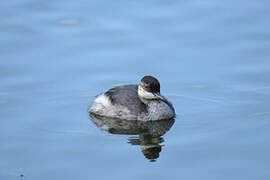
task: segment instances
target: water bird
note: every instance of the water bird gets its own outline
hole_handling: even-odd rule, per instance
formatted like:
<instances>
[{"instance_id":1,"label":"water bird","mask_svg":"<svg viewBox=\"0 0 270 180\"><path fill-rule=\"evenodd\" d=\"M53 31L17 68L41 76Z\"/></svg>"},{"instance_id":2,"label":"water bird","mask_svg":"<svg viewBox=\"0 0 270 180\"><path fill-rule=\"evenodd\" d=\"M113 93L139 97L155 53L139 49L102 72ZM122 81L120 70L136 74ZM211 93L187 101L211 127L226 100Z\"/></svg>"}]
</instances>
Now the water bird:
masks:
<instances>
[{"instance_id":1,"label":"water bird","mask_svg":"<svg viewBox=\"0 0 270 180\"><path fill-rule=\"evenodd\" d=\"M175 117L175 111L172 103L167 100L160 92L160 84L158 80L152 76L148 75L143 77L138 85L133 84L116 86L110 89L105 92L100 94L95 98L88 111L91 113L96 115L108 117L120 119L131 120L153 121L157 120L170 119Z\"/></svg>"}]
</instances>

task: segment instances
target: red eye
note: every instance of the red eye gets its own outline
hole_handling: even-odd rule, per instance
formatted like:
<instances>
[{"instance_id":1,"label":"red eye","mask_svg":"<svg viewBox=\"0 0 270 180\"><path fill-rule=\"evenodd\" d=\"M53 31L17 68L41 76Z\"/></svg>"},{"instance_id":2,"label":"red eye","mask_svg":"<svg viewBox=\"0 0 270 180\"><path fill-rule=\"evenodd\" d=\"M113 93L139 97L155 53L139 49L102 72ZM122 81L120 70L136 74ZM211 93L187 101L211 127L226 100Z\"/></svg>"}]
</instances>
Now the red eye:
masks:
<instances>
[{"instance_id":1,"label":"red eye","mask_svg":"<svg viewBox=\"0 0 270 180\"><path fill-rule=\"evenodd\" d=\"M149 92L151 92L152 89L151 88L147 88L145 89Z\"/></svg>"}]
</instances>

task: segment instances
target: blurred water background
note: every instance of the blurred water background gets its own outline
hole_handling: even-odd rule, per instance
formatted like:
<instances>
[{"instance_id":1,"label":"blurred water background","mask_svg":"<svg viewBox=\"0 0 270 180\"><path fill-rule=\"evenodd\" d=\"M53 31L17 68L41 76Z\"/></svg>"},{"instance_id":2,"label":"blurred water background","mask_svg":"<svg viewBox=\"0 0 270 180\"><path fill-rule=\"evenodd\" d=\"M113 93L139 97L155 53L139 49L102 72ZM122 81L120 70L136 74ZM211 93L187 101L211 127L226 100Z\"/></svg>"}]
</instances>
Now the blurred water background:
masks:
<instances>
[{"instance_id":1,"label":"blurred water background","mask_svg":"<svg viewBox=\"0 0 270 180\"><path fill-rule=\"evenodd\" d=\"M86 179L97 180L114 179L218 179L245 180L252 179L268 180L270 176L270 120L270 31L270 3L266 0L257 1L247 0L232 1L210 0L127 1L119 0L114 1L94 0L65 1L13 0L0 3L0 123L0 179L7 180L20 179L59 180ZM160 80L162 93L174 104L177 114L174 124L163 137L162 150L154 163L144 157L139 146L128 143L135 136L111 134L98 128L90 119L87 110L95 95L117 84L137 83L142 76L148 74L154 75Z\"/></svg>"}]
</instances>

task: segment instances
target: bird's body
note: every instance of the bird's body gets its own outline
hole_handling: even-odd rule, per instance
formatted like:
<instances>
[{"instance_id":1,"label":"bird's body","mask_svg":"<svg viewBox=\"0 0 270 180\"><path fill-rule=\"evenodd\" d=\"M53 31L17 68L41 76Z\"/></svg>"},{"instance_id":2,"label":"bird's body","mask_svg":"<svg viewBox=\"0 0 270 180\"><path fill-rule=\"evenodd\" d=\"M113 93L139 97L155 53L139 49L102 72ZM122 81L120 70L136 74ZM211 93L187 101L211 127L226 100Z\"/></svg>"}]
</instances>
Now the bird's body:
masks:
<instances>
[{"instance_id":1,"label":"bird's body","mask_svg":"<svg viewBox=\"0 0 270 180\"><path fill-rule=\"evenodd\" d=\"M175 112L173 107L171 103L164 97L159 93L159 83L156 79L151 76L144 76L151 78L147 78L145 83L143 78L139 85L127 85L117 86L110 89L104 93L98 95L89 109L90 113L96 114L97 115L115 118L131 120L154 120L169 119L175 117ZM146 81L148 83L146 86Z\"/></svg>"}]
</instances>

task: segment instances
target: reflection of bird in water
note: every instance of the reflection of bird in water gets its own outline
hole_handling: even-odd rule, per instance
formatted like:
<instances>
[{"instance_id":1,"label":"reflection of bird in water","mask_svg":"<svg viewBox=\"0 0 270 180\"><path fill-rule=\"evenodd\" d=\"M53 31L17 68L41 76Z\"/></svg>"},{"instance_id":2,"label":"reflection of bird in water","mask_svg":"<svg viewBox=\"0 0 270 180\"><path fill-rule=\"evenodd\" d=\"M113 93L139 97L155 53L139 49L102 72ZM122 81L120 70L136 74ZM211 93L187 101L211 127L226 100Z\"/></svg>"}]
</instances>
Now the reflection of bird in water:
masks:
<instances>
[{"instance_id":1,"label":"reflection of bird in water","mask_svg":"<svg viewBox=\"0 0 270 180\"><path fill-rule=\"evenodd\" d=\"M89 113L92 121L100 128L109 132L110 133L115 134L138 135L138 136L128 138L129 143L133 145L140 145L141 150L145 157L151 161L155 161L159 157L159 153L160 153L162 149L162 145L159 144L165 141L161 136L165 134L171 127L174 123L174 119L165 120L151 121L145 121L127 120L115 119L94 115Z\"/></svg>"},{"instance_id":2,"label":"reflection of bird in water","mask_svg":"<svg viewBox=\"0 0 270 180\"><path fill-rule=\"evenodd\" d=\"M159 156L160 151L161 153L162 148L163 147L159 144L165 141L164 140L161 136L149 134L147 134L143 133L138 136L140 137L133 137L129 138L129 143L133 145L140 145L142 153L143 153L145 157L151 161L155 161Z\"/></svg>"},{"instance_id":3,"label":"reflection of bird in water","mask_svg":"<svg viewBox=\"0 0 270 180\"><path fill-rule=\"evenodd\" d=\"M89 109L90 113L102 116L130 120L154 120L169 119L175 117L175 111L172 104L163 96L160 93L160 85L159 81L155 78L151 76L144 76L140 81L139 85L123 85L114 87L103 93L97 96Z\"/></svg>"}]
</instances>

